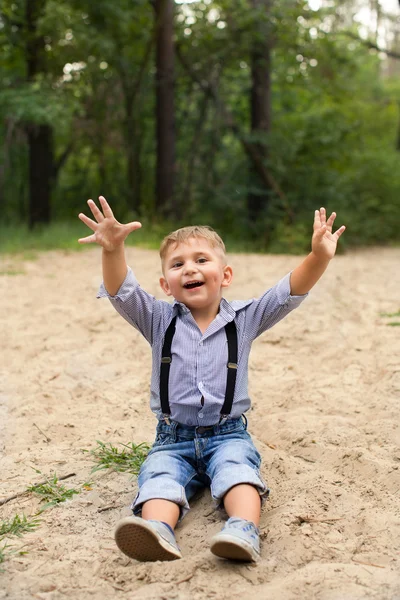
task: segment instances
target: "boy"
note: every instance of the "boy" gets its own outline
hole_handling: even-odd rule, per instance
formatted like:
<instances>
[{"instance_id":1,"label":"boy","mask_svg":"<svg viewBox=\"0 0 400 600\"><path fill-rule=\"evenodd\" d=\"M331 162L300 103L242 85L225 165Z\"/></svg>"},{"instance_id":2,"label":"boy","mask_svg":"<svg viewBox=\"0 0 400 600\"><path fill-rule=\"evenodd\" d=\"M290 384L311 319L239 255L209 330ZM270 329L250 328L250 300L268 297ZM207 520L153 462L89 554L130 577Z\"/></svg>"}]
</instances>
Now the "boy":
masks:
<instances>
[{"instance_id":1,"label":"boy","mask_svg":"<svg viewBox=\"0 0 400 600\"><path fill-rule=\"evenodd\" d=\"M223 240L209 227L185 227L165 237L160 250L163 275L159 282L166 295L174 298L174 304L158 300L141 289L125 260L124 240L132 232L141 227L140 223L119 224L105 198L100 196L101 209L91 200L87 201L95 221L80 213L79 218L95 233L79 240L80 244L95 242L102 246L103 282L98 297L107 296L115 308L128 322L140 331L152 346L153 364L151 387L151 408L158 418L156 440L139 473L139 491L132 507L135 516L122 519L116 526L115 537L118 547L127 555L138 560L174 560L182 556L174 535L175 527L189 509L188 500L205 485L210 485L213 498L230 516L222 531L211 539L211 551L218 557L255 562L259 557L259 525L261 502L269 493L259 473L261 459L247 431L245 413L250 407L247 386L248 360L252 341L298 306L321 276L336 252L337 242L345 226L332 233L335 212L326 220L325 208L315 211L312 251L300 265L257 300L227 302L221 294L232 282L232 268L227 264Z\"/></svg>"}]
</instances>

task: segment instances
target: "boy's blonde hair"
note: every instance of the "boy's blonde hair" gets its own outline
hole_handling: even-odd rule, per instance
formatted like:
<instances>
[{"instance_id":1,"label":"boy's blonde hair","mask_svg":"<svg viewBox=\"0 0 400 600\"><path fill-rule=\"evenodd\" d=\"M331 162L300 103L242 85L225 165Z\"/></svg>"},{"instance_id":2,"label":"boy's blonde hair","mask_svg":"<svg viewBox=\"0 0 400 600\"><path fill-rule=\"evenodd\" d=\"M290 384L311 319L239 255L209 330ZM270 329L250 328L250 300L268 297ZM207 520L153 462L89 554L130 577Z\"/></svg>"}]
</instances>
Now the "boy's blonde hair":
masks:
<instances>
[{"instance_id":1,"label":"boy's blonde hair","mask_svg":"<svg viewBox=\"0 0 400 600\"><path fill-rule=\"evenodd\" d=\"M209 243L211 247L216 248L221 250L224 258L225 258L226 252L225 244L219 235L209 226L187 226L170 233L164 238L161 244L159 254L160 252L161 261L164 261L167 252L172 245L176 246L178 244L187 242L191 238L203 238Z\"/></svg>"}]
</instances>

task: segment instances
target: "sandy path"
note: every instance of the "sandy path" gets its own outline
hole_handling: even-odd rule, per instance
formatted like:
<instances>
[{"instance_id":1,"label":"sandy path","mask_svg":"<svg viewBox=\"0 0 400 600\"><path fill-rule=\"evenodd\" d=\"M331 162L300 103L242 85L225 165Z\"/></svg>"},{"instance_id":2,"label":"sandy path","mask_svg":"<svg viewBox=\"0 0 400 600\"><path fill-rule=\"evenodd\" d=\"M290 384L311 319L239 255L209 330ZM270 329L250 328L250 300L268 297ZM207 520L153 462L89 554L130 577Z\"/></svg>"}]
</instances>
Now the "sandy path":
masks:
<instances>
[{"instance_id":1,"label":"sandy path","mask_svg":"<svg viewBox=\"0 0 400 600\"><path fill-rule=\"evenodd\" d=\"M29 554L8 559L0 576L0 598L61 600L66 597L80 599L224 599L255 598L342 600L368 598L400 600L400 329L387 324L400 319L382 317L380 313L400 310L400 249L373 249L337 257L328 272L301 308L256 341L253 347L250 377L254 407L248 425L264 458L263 472L273 492L260 521L263 541L262 561L255 566L227 564L210 555L207 541L221 526L220 516L212 511L208 493L198 500L176 533L185 559L171 563L140 564L123 557L112 543L113 523L128 512L126 507L136 491L136 480L125 473L103 472L91 475L92 459L81 450L93 448L98 440L116 443L152 441L155 421L148 407L150 352L145 341L117 315L107 301L94 298L100 279L100 256L98 248L80 254L57 252L42 253L35 261L20 261L16 257L0 259L1 312L0 417L0 498L16 493L43 478L33 468L45 475L77 473L64 484L83 491L69 501L43 513L40 528L12 543ZM227 298L246 298L258 295L298 263L297 257L232 255L235 280ZM157 252L129 249L128 255L144 288L159 297ZM0 506L1 519L37 511L38 501L29 495ZM82 490L83 483L92 480L92 490ZM114 504L114 509L98 511Z\"/></svg>"}]
</instances>

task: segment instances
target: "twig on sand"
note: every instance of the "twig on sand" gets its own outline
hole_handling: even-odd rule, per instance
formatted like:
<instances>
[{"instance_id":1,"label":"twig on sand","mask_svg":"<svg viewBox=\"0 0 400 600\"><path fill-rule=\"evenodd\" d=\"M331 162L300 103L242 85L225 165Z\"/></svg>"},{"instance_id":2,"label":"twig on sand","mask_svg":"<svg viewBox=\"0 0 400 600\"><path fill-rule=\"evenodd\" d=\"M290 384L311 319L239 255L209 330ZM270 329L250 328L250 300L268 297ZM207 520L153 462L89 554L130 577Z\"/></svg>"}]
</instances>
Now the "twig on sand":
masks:
<instances>
[{"instance_id":1,"label":"twig on sand","mask_svg":"<svg viewBox=\"0 0 400 600\"><path fill-rule=\"evenodd\" d=\"M321 518L317 518L309 516L305 515L307 516L297 516L296 519L298 524L307 523L328 523L340 520L342 519L341 517L335 518L327 518L329 517Z\"/></svg>"},{"instance_id":2,"label":"twig on sand","mask_svg":"<svg viewBox=\"0 0 400 600\"><path fill-rule=\"evenodd\" d=\"M0 506L1 506L7 503L12 500L22 496L28 493L30 493L26 490L23 491L6 498L0 500ZM71 473L64 476L58 477L58 480L64 480L77 475L75 474L77 473ZM46 480L35 485L39 486L44 485L48 483L48 480Z\"/></svg>"},{"instance_id":3,"label":"twig on sand","mask_svg":"<svg viewBox=\"0 0 400 600\"><path fill-rule=\"evenodd\" d=\"M33 424L38 430L45 438L45 439L48 444L51 440L51 438L50 438L40 429L36 423L33 423Z\"/></svg>"},{"instance_id":4,"label":"twig on sand","mask_svg":"<svg viewBox=\"0 0 400 600\"><path fill-rule=\"evenodd\" d=\"M380 568L384 569L386 567L384 566L368 562L362 561L352 558L352 561L358 564L364 565L366 566L370 566L378 568Z\"/></svg>"},{"instance_id":5,"label":"twig on sand","mask_svg":"<svg viewBox=\"0 0 400 600\"><path fill-rule=\"evenodd\" d=\"M294 455L295 458L298 458L310 463L315 463L316 461L312 459L299 455Z\"/></svg>"},{"instance_id":6,"label":"twig on sand","mask_svg":"<svg viewBox=\"0 0 400 600\"><path fill-rule=\"evenodd\" d=\"M117 505L113 504L113 505L106 506L104 507L98 508L97 512L99 513L114 509L120 508L123 506L121 505Z\"/></svg>"},{"instance_id":7,"label":"twig on sand","mask_svg":"<svg viewBox=\"0 0 400 600\"><path fill-rule=\"evenodd\" d=\"M195 573L191 573L191 574L180 580L176 582L176 585L189 581L193 577Z\"/></svg>"}]
</instances>

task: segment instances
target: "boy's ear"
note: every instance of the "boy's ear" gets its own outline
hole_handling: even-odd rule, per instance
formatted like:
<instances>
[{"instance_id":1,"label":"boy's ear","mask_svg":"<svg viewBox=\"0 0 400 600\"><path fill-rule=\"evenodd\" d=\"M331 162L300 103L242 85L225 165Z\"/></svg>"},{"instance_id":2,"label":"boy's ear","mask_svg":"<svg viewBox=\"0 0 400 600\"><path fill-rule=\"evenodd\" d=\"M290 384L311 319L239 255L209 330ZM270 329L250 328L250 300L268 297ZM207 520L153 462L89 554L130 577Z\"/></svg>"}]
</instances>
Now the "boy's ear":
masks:
<instances>
[{"instance_id":1,"label":"boy's ear","mask_svg":"<svg viewBox=\"0 0 400 600\"><path fill-rule=\"evenodd\" d=\"M228 265L226 265L223 270L224 276L222 283L222 287L227 287L231 284L233 277L233 272L232 268Z\"/></svg>"},{"instance_id":2,"label":"boy's ear","mask_svg":"<svg viewBox=\"0 0 400 600\"><path fill-rule=\"evenodd\" d=\"M159 281L161 288L167 296L171 296L172 295L166 279L163 277L161 277Z\"/></svg>"}]
</instances>

